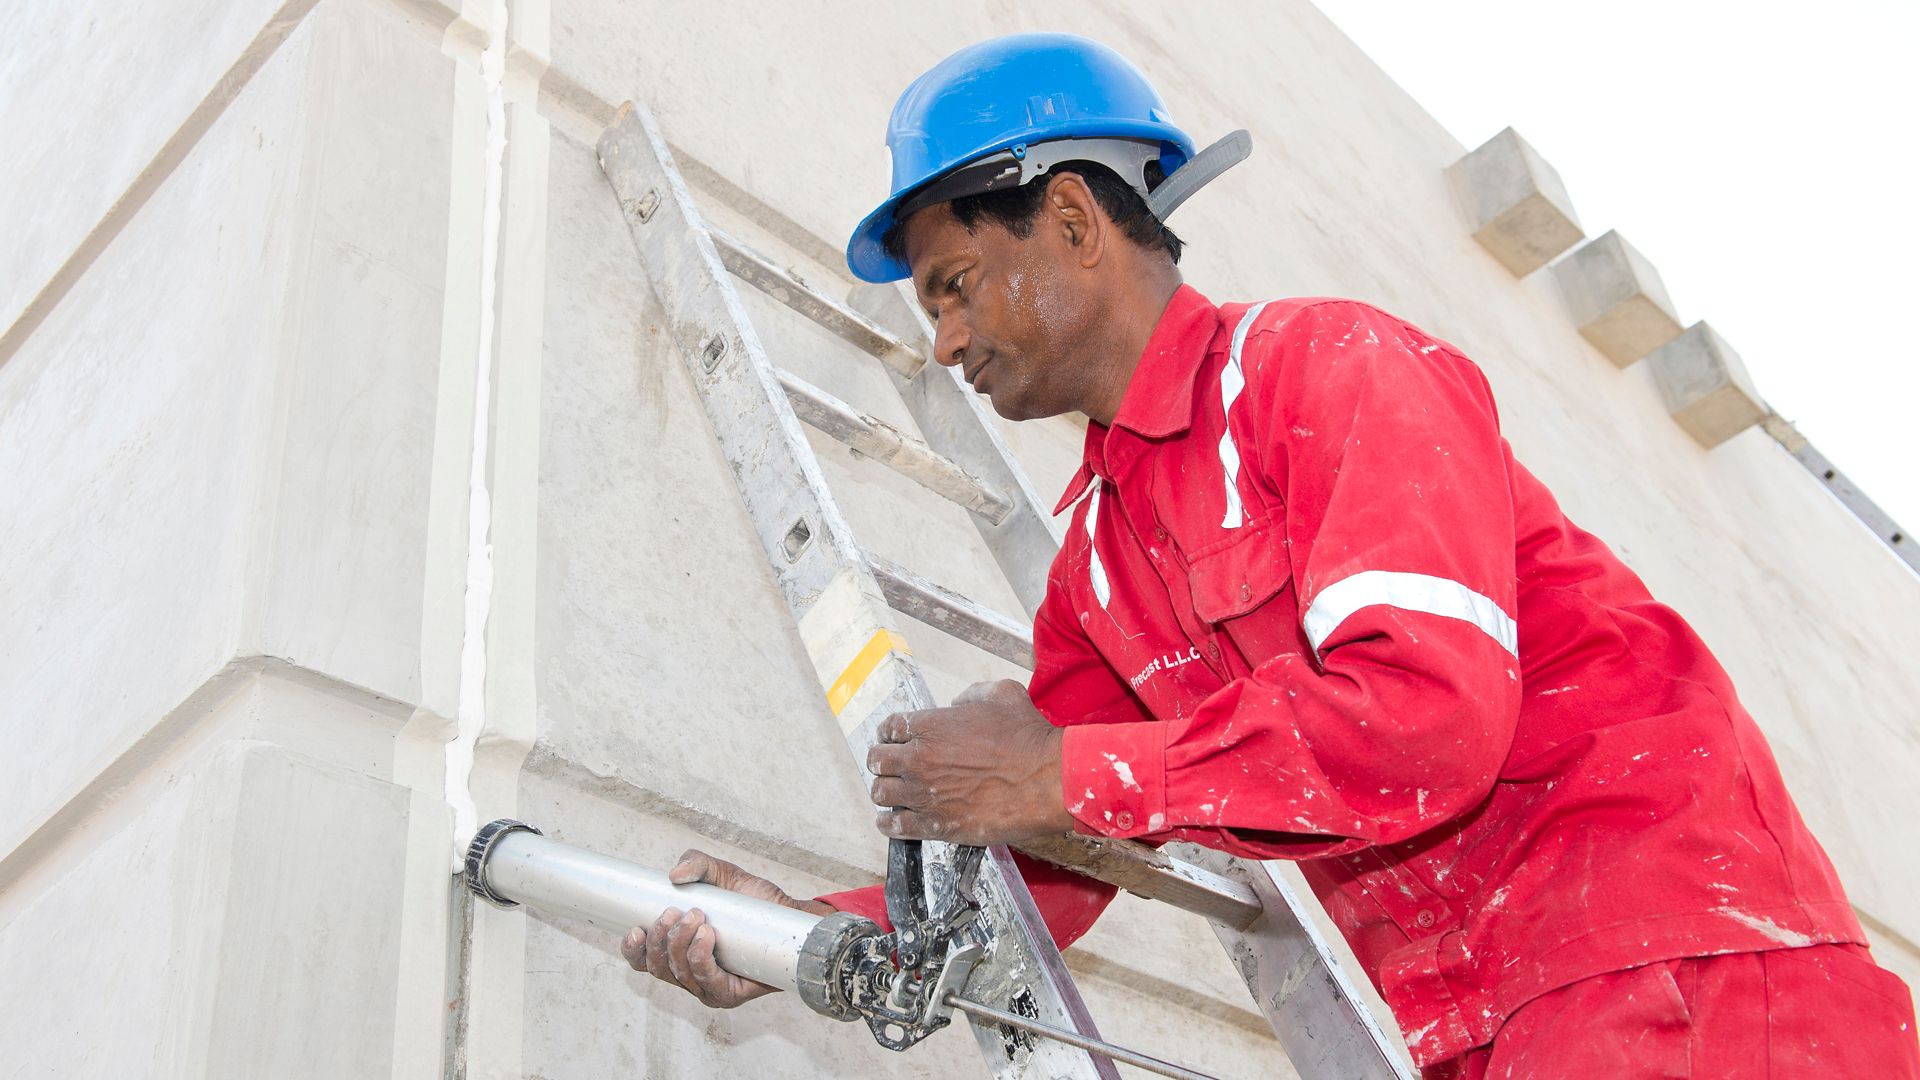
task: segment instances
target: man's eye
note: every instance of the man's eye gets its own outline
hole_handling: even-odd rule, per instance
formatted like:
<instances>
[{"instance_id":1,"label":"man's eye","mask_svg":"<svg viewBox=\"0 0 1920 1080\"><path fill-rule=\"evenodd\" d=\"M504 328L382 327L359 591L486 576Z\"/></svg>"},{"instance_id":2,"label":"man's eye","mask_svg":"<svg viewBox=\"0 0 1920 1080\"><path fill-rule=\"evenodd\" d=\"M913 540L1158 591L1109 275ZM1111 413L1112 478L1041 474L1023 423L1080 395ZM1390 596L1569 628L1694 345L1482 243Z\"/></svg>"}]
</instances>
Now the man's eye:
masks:
<instances>
[{"instance_id":1,"label":"man's eye","mask_svg":"<svg viewBox=\"0 0 1920 1080\"><path fill-rule=\"evenodd\" d=\"M948 282L948 289L956 294L960 291L962 282L965 276L966 270L954 275Z\"/></svg>"}]
</instances>

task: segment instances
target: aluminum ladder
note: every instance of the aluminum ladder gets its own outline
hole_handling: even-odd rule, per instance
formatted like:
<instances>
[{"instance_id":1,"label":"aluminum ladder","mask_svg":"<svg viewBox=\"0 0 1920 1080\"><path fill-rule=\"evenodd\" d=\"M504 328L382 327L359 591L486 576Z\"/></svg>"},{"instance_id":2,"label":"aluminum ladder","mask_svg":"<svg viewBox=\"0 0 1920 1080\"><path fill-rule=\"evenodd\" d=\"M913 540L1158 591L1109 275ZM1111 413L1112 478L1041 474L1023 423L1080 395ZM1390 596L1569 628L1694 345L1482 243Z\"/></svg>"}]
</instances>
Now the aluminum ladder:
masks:
<instances>
[{"instance_id":1,"label":"aluminum ladder","mask_svg":"<svg viewBox=\"0 0 1920 1080\"><path fill-rule=\"evenodd\" d=\"M778 585L862 777L877 725L892 713L937 705L894 618L901 613L1029 669L1033 663L1029 628L858 547L802 429L803 422L966 509L1029 617L1040 600L1060 535L979 402L954 371L928 361L932 331L917 304L896 285L857 289L852 307L825 295L770 259L706 224L647 110L629 102L598 141L598 153L674 342L687 366ZM1022 852L1207 917L1299 1074L1309 1080L1411 1080L1409 1074L1291 889L1266 866L1199 850L1189 863L1137 842L1066 836L1021 846ZM979 871L978 893L998 940L968 982L968 995L1031 1019L1098 1039L1097 1031L1005 847L994 847ZM770 362L731 278L737 277L883 363L927 442L873 418ZM1034 1039L969 1017L985 1062L995 1077L1118 1077L1110 1061L1062 1043ZM921 850L928 882L951 881L954 848L929 841Z\"/></svg>"}]
</instances>

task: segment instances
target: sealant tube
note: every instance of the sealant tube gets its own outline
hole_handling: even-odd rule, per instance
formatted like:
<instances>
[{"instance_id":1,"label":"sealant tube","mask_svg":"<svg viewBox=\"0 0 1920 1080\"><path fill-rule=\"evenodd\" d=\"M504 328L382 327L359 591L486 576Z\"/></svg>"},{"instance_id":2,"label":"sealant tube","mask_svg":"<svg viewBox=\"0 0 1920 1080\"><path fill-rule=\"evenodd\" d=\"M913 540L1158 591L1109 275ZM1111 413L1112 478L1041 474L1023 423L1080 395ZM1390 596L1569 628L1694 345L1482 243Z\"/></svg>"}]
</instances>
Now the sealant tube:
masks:
<instances>
[{"instance_id":1,"label":"sealant tube","mask_svg":"<svg viewBox=\"0 0 1920 1080\"><path fill-rule=\"evenodd\" d=\"M474 893L502 908L524 904L545 912L580 920L622 935L633 926L650 926L666 908L701 909L714 928L716 960L725 970L780 989L800 992L811 1008L838 1019L851 1019L830 976L852 941L879 931L871 921L844 913L822 916L704 884L675 885L662 872L547 838L531 826L502 818L479 829L468 848L465 880Z\"/></svg>"}]
</instances>

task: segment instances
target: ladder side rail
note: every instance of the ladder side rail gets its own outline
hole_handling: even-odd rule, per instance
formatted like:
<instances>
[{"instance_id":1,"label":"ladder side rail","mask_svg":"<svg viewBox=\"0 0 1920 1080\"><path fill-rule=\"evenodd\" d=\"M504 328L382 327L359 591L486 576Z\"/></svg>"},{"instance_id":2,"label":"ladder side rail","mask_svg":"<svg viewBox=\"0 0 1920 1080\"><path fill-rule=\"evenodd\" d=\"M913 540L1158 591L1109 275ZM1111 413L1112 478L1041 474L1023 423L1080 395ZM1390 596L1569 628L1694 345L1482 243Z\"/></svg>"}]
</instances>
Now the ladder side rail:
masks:
<instances>
[{"instance_id":1,"label":"ladder side rail","mask_svg":"<svg viewBox=\"0 0 1920 1080\"><path fill-rule=\"evenodd\" d=\"M935 703L909 652L891 625L890 610L857 548L789 402L664 142L645 111L628 102L599 141L599 156L673 336L687 365L777 581L829 693L848 691L835 710L861 773L880 721L893 712L930 707ZM1002 928L968 985L969 994L1095 1038L1099 1037L1006 850L992 848L982 865L975 891L987 910L986 926ZM1118 1078L1112 1063L1061 1043L1023 1038L969 1016L985 1062L996 1078ZM858 653L876 640L887 648L856 688L843 686L852 664L835 676L822 665L845 656L849 639ZM952 875L952 846L928 842L922 849L930 868Z\"/></svg>"},{"instance_id":2,"label":"ladder side rail","mask_svg":"<svg viewBox=\"0 0 1920 1080\"><path fill-rule=\"evenodd\" d=\"M1350 1080L1414 1080L1402 1056L1363 1003L1328 942L1314 924L1303 898L1267 864L1235 858L1193 845L1182 845L1194 862L1248 883L1261 898L1266 914L1250 927L1238 928L1215 922L1216 934L1301 1076Z\"/></svg>"}]
</instances>

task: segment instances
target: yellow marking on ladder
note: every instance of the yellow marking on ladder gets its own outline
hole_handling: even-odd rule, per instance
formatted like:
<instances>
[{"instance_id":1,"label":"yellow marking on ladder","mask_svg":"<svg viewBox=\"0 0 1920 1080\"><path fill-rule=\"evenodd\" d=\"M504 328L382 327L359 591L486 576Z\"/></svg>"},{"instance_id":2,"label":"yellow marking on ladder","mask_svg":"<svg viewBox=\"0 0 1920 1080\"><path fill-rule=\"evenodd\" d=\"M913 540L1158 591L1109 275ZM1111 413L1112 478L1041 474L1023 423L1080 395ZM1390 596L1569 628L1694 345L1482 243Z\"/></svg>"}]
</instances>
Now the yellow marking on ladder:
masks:
<instances>
[{"instance_id":1,"label":"yellow marking on ladder","mask_svg":"<svg viewBox=\"0 0 1920 1080\"><path fill-rule=\"evenodd\" d=\"M911 649L903 638L892 630L883 628L873 635L827 690L827 701L836 718L887 656L893 653L911 655Z\"/></svg>"}]
</instances>

